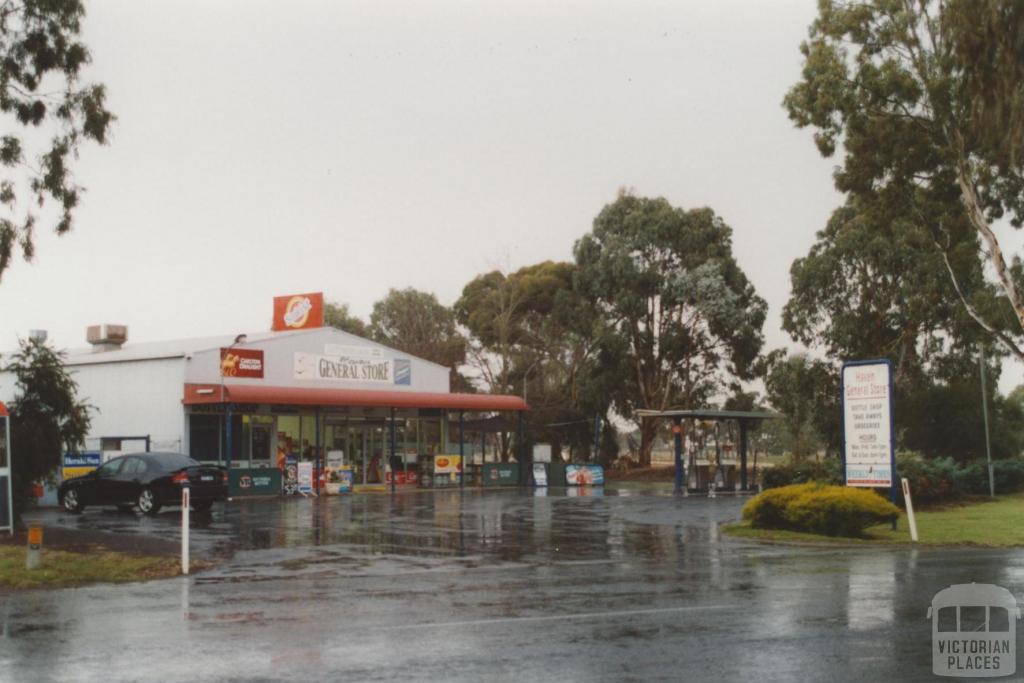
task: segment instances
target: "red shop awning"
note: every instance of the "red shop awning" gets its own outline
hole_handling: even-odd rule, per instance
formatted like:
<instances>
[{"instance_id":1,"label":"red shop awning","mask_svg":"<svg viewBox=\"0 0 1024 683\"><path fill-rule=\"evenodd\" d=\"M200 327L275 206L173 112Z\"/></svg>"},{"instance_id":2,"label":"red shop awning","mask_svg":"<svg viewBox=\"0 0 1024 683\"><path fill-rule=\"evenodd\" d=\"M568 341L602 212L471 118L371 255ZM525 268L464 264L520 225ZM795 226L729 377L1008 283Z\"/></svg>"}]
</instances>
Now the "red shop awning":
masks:
<instances>
[{"instance_id":1,"label":"red shop awning","mask_svg":"<svg viewBox=\"0 0 1024 683\"><path fill-rule=\"evenodd\" d=\"M322 388L304 388L251 385L185 384L183 404L191 405L230 403L320 406L343 406L399 408L429 408L476 411L525 411L530 409L521 397L506 395L448 393L428 393Z\"/></svg>"}]
</instances>

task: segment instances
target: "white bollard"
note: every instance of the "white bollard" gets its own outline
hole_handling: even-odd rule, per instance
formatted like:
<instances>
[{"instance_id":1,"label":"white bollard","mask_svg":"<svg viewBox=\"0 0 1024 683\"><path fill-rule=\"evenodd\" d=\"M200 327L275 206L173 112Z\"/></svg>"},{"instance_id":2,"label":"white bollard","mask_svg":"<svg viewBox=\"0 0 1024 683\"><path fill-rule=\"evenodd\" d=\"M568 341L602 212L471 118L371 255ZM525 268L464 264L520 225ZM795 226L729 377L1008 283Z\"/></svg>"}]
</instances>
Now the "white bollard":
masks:
<instances>
[{"instance_id":1,"label":"white bollard","mask_svg":"<svg viewBox=\"0 0 1024 683\"><path fill-rule=\"evenodd\" d=\"M908 481L906 478L901 478L902 488L903 490L911 536L913 542L918 542L918 534Z\"/></svg>"},{"instance_id":2,"label":"white bollard","mask_svg":"<svg viewBox=\"0 0 1024 683\"><path fill-rule=\"evenodd\" d=\"M189 547L190 543L189 536L189 520L190 498L190 490L188 486L184 486L182 490L181 544L181 555L182 573L188 576L190 563L189 552Z\"/></svg>"}]
</instances>

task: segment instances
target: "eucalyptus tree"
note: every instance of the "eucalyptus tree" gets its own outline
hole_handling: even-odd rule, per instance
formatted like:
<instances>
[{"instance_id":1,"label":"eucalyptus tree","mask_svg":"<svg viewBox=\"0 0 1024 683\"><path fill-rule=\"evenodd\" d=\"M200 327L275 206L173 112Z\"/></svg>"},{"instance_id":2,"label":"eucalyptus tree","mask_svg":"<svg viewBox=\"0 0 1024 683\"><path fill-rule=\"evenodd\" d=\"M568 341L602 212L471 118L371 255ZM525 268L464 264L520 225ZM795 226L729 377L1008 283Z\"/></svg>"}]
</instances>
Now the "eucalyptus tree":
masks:
<instances>
[{"instance_id":1,"label":"eucalyptus tree","mask_svg":"<svg viewBox=\"0 0 1024 683\"><path fill-rule=\"evenodd\" d=\"M374 303L368 330L370 337L380 343L449 368L451 384L456 391L464 388L464 380L458 369L466 362L467 339L459 330L453 310L439 302L434 294L410 288L400 290L392 288L384 298Z\"/></svg>"},{"instance_id":2,"label":"eucalyptus tree","mask_svg":"<svg viewBox=\"0 0 1024 683\"><path fill-rule=\"evenodd\" d=\"M594 342L595 307L578 293L575 283L576 264L546 261L507 274L497 271L481 274L466 285L454 308L457 319L470 333L469 362L477 371L486 390L499 393L513 393L526 397L531 407L528 427L531 438L587 449L593 438L593 418L608 413L611 377Z\"/></svg>"},{"instance_id":3,"label":"eucalyptus tree","mask_svg":"<svg viewBox=\"0 0 1024 683\"><path fill-rule=\"evenodd\" d=\"M791 295L783 310L783 328L796 340L839 360L885 357L893 359L897 389L909 391L927 381L956 377L972 362L972 354L985 336L961 306L944 265L947 261L959 273L960 285L975 310L986 312L997 328L1012 333L1012 319L993 286L985 282L979 260L975 257L973 231L962 215L946 227L956 246L944 254L934 248L930 232L920 224L915 212L899 211L879 200L855 196L836 209L806 256L796 259L791 267Z\"/></svg>"},{"instance_id":4,"label":"eucalyptus tree","mask_svg":"<svg viewBox=\"0 0 1024 683\"><path fill-rule=\"evenodd\" d=\"M332 327L364 338L369 336L369 332L367 324L359 317L351 313L350 308L348 304L327 301L324 307L324 322L325 326Z\"/></svg>"},{"instance_id":5,"label":"eucalyptus tree","mask_svg":"<svg viewBox=\"0 0 1024 683\"><path fill-rule=\"evenodd\" d=\"M81 38L84 3L80 0L11 0L0 5L0 113L7 117L4 134L0 135L0 272L1 277L18 251L28 261L34 257L34 232L41 222L50 223L57 234L70 231L83 189L76 183L71 166L85 140L105 144L114 116L106 107L106 91L102 84L81 84L82 72L92 58ZM45 208L52 201L53 212Z\"/></svg>"},{"instance_id":6,"label":"eucalyptus tree","mask_svg":"<svg viewBox=\"0 0 1024 683\"><path fill-rule=\"evenodd\" d=\"M596 329L596 344L606 357L606 367L622 379L610 388L616 409L622 416L632 417L636 409L698 408L723 391L735 389L739 381L754 377L754 365L762 346L766 306L733 257L731 228L709 208L686 210L672 206L665 198L645 198L621 191L616 201L604 207L593 222L593 230L578 241L574 249L578 271L575 279L581 296L595 303L600 324ZM654 420L641 420L640 462L647 465L658 426Z\"/></svg>"},{"instance_id":7,"label":"eucalyptus tree","mask_svg":"<svg viewBox=\"0 0 1024 683\"><path fill-rule=\"evenodd\" d=\"M940 256L953 288L950 294L985 332L1019 358L1024 358L1024 297L1021 290L1022 269L1018 257L1007 258L996 232L1001 220L1018 227L1024 222L1024 157L1019 153L1024 135L1024 52L1020 38L1024 33L1024 8L1013 0L822 0L808 39L800 46L804 59L802 78L786 95L784 104L796 125L815 129L814 139L823 156L833 156L841 148L842 160L834 175L836 187L846 194L900 208L900 218L914 217ZM1014 323L1012 330L1004 328L1000 306L985 310L972 301L975 292L965 280L988 269ZM954 261L966 247L977 264L961 270ZM968 239L959 233L964 222L973 230Z\"/></svg>"}]
</instances>

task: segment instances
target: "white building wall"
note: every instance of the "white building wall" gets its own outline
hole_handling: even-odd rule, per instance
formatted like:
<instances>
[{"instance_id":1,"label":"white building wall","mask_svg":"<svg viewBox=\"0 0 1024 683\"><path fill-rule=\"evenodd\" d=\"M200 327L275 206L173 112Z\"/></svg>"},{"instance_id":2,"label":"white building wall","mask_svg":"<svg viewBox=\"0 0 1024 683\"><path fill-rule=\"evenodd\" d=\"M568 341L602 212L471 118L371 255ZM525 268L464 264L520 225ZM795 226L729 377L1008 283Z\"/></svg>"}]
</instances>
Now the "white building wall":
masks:
<instances>
[{"instance_id":1,"label":"white building wall","mask_svg":"<svg viewBox=\"0 0 1024 683\"><path fill-rule=\"evenodd\" d=\"M151 450L168 450L181 451L185 449L183 397L184 369L184 358L150 360L70 366L69 370L78 384L78 397L98 409L91 411L92 421L90 432L85 445L87 449L98 449L100 437L127 436L151 436ZM11 402L16 394L13 373L0 373L0 400Z\"/></svg>"}]
</instances>

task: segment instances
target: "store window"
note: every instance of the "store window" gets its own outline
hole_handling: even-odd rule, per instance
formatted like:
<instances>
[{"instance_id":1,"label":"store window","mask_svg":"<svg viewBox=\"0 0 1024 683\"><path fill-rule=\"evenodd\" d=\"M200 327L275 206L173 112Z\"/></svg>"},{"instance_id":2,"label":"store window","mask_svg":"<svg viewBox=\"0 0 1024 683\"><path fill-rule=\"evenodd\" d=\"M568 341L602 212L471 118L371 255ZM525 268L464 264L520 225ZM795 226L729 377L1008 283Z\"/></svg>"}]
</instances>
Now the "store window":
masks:
<instances>
[{"instance_id":1,"label":"store window","mask_svg":"<svg viewBox=\"0 0 1024 683\"><path fill-rule=\"evenodd\" d=\"M251 441L251 451L250 455L252 467L268 467L273 466L271 449L272 445L274 424L274 417L266 415L251 415L250 419Z\"/></svg>"},{"instance_id":2,"label":"store window","mask_svg":"<svg viewBox=\"0 0 1024 683\"><path fill-rule=\"evenodd\" d=\"M299 421L299 416L295 415L282 415L277 417L277 459L283 459L289 457L298 458L300 442Z\"/></svg>"},{"instance_id":3,"label":"store window","mask_svg":"<svg viewBox=\"0 0 1024 683\"><path fill-rule=\"evenodd\" d=\"M420 442L419 444L420 452L426 454L437 454L442 452L442 444L441 417L429 417L420 419Z\"/></svg>"},{"instance_id":4,"label":"store window","mask_svg":"<svg viewBox=\"0 0 1024 683\"><path fill-rule=\"evenodd\" d=\"M230 447L232 468L248 466L248 450L247 445L249 436L247 420L243 422L243 415L231 414L231 442ZM225 456L228 452L228 434L226 428L221 430L221 453ZM222 457L222 463L226 457Z\"/></svg>"},{"instance_id":5,"label":"store window","mask_svg":"<svg viewBox=\"0 0 1024 683\"><path fill-rule=\"evenodd\" d=\"M220 422L220 416L208 414L190 414L189 419L189 433L190 455L193 459L205 462L218 462L220 458L219 442Z\"/></svg>"}]
</instances>

